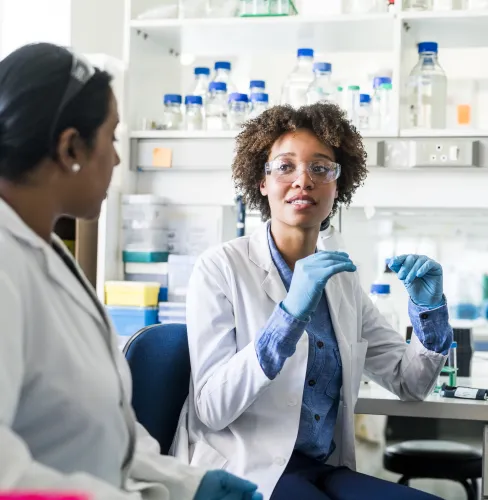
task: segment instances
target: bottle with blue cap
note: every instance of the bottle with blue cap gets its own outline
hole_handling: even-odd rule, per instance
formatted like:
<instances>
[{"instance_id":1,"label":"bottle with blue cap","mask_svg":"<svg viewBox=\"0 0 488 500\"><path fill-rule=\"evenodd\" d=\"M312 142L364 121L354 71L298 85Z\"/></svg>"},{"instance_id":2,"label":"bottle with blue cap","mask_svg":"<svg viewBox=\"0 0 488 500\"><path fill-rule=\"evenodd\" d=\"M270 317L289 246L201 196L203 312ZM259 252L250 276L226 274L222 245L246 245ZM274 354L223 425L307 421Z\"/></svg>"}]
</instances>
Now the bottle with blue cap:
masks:
<instances>
[{"instance_id":1,"label":"bottle with blue cap","mask_svg":"<svg viewBox=\"0 0 488 500\"><path fill-rule=\"evenodd\" d=\"M261 92L252 93L250 97L251 105L251 110L249 115L249 119L255 118L268 109L269 105L269 97L267 93Z\"/></svg>"},{"instance_id":2,"label":"bottle with blue cap","mask_svg":"<svg viewBox=\"0 0 488 500\"><path fill-rule=\"evenodd\" d=\"M314 104L318 102L332 100L334 96L335 88L332 84L331 80L332 78L332 64L325 62L317 62L313 64L313 69L315 76L307 91L307 104Z\"/></svg>"},{"instance_id":3,"label":"bottle with blue cap","mask_svg":"<svg viewBox=\"0 0 488 500\"><path fill-rule=\"evenodd\" d=\"M223 82L211 82L209 86L209 93L205 109L206 121L206 128L210 131L220 131L229 129L227 120L228 114L228 102L227 85Z\"/></svg>"},{"instance_id":4,"label":"bottle with blue cap","mask_svg":"<svg viewBox=\"0 0 488 500\"><path fill-rule=\"evenodd\" d=\"M358 126L360 130L368 130L370 127L371 102L371 97L369 94L365 94L361 93L359 97L358 122Z\"/></svg>"},{"instance_id":5,"label":"bottle with blue cap","mask_svg":"<svg viewBox=\"0 0 488 500\"><path fill-rule=\"evenodd\" d=\"M438 129L445 128L446 124L447 89L447 80L446 75L439 63L438 58L438 44L435 42L422 42L418 44L419 61L412 70L409 77L409 126L413 128Z\"/></svg>"},{"instance_id":6,"label":"bottle with blue cap","mask_svg":"<svg viewBox=\"0 0 488 500\"><path fill-rule=\"evenodd\" d=\"M379 311L389 324L395 331L399 331L399 321L395 306L390 293L390 284L374 283L371 288L370 298Z\"/></svg>"},{"instance_id":7,"label":"bottle with blue cap","mask_svg":"<svg viewBox=\"0 0 488 500\"><path fill-rule=\"evenodd\" d=\"M229 109L228 118L229 128L232 130L238 130L242 125L248 118L249 108L249 100L247 94L237 93L231 93L229 97Z\"/></svg>"},{"instance_id":8,"label":"bottle with blue cap","mask_svg":"<svg viewBox=\"0 0 488 500\"><path fill-rule=\"evenodd\" d=\"M265 93L266 89L266 84L264 80L251 80L250 82L250 86L249 95L251 95L257 93Z\"/></svg>"},{"instance_id":9,"label":"bottle with blue cap","mask_svg":"<svg viewBox=\"0 0 488 500\"><path fill-rule=\"evenodd\" d=\"M288 104L296 108L307 104L307 92L310 85L314 79L313 67L314 55L313 49L307 48L300 48L297 52L297 63L294 69L285 82L282 92L281 100L281 104Z\"/></svg>"},{"instance_id":10,"label":"bottle with blue cap","mask_svg":"<svg viewBox=\"0 0 488 500\"><path fill-rule=\"evenodd\" d=\"M207 95L210 81L210 68L206 67L195 67L194 70L194 82L189 90L188 95L197 96L201 96L204 104L206 100Z\"/></svg>"},{"instance_id":11,"label":"bottle with blue cap","mask_svg":"<svg viewBox=\"0 0 488 500\"><path fill-rule=\"evenodd\" d=\"M163 99L164 105L163 117L162 122L162 130L181 130L183 123L183 117L181 108L182 104L182 96L178 94L165 94Z\"/></svg>"},{"instance_id":12,"label":"bottle with blue cap","mask_svg":"<svg viewBox=\"0 0 488 500\"><path fill-rule=\"evenodd\" d=\"M215 70L214 79L211 81L216 82L221 82L226 84L228 94L232 93L237 92L236 86L234 84L232 80L232 74L231 76L232 67L231 63L227 61L217 61L214 66Z\"/></svg>"},{"instance_id":13,"label":"bottle with blue cap","mask_svg":"<svg viewBox=\"0 0 488 500\"><path fill-rule=\"evenodd\" d=\"M199 131L203 130L204 123L203 104L203 100L202 96L198 95L187 95L185 98L185 129L188 131Z\"/></svg>"},{"instance_id":14,"label":"bottle with blue cap","mask_svg":"<svg viewBox=\"0 0 488 500\"><path fill-rule=\"evenodd\" d=\"M382 125L382 107L381 100L384 93L382 85L387 84L391 84L392 81L390 77L386 76L378 76L373 79L373 93L371 97L371 109L370 128L373 130L377 130L381 129L386 128L386 122Z\"/></svg>"}]
</instances>

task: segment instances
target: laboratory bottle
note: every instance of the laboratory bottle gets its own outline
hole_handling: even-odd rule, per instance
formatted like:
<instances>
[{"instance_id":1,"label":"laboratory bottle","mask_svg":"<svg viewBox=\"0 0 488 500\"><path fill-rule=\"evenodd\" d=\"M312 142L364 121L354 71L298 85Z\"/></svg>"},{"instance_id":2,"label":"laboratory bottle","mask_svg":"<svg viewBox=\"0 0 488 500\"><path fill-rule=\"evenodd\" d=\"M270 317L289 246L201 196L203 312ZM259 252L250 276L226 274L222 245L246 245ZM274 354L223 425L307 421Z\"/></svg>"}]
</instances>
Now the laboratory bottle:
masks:
<instances>
[{"instance_id":1,"label":"laboratory bottle","mask_svg":"<svg viewBox=\"0 0 488 500\"><path fill-rule=\"evenodd\" d=\"M252 93L251 96L251 111L249 115L249 119L255 118L268 109L269 105L269 97L267 93Z\"/></svg>"},{"instance_id":2,"label":"laboratory bottle","mask_svg":"<svg viewBox=\"0 0 488 500\"><path fill-rule=\"evenodd\" d=\"M307 102L307 90L314 79L313 68L313 61L314 53L313 49L305 48L300 48L297 52L297 63L293 71L287 78L283 87L281 101L282 104L288 104L296 108L305 105Z\"/></svg>"},{"instance_id":3,"label":"laboratory bottle","mask_svg":"<svg viewBox=\"0 0 488 500\"><path fill-rule=\"evenodd\" d=\"M376 283L371 286L370 298L381 314L395 331L399 331L399 326L398 315L396 311L395 306L390 294L390 285L380 283Z\"/></svg>"},{"instance_id":4,"label":"laboratory bottle","mask_svg":"<svg viewBox=\"0 0 488 500\"><path fill-rule=\"evenodd\" d=\"M230 62L224 61L219 61L215 63L215 74L212 82L222 82L226 84L227 92L232 93L236 92L236 87L232 81L231 72L232 67Z\"/></svg>"},{"instance_id":5,"label":"laboratory bottle","mask_svg":"<svg viewBox=\"0 0 488 500\"><path fill-rule=\"evenodd\" d=\"M483 10L488 9L488 0L467 0L467 9L470 10Z\"/></svg>"},{"instance_id":6,"label":"laboratory bottle","mask_svg":"<svg viewBox=\"0 0 488 500\"><path fill-rule=\"evenodd\" d=\"M201 96L204 104L205 104L206 98L207 97L210 80L210 69L206 67L196 67L194 70L194 75L195 79L193 84L188 93L188 95L197 96Z\"/></svg>"},{"instance_id":7,"label":"laboratory bottle","mask_svg":"<svg viewBox=\"0 0 488 500\"><path fill-rule=\"evenodd\" d=\"M453 341L451 345L448 355L448 363L447 361L448 366L452 369L452 380L453 384L452 385L456 386L457 384L457 373L458 369L457 358L457 350L458 346L457 342Z\"/></svg>"},{"instance_id":8,"label":"laboratory bottle","mask_svg":"<svg viewBox=\"0 0 488 500\"><path fill-rule=\"evenodd\" d=\"M380 99L379 98L380 111L380 115L379 128L382 130L393 130L393 114L392 91L392 83L382 83L379 89Z\"/></svg>"},{"instance_id":9,"label":"laboratory bottle","mask_svg":"<svg viewBox=\"0 0 488 500\"><path fill-rule=\"evenodd\" d=\"M412 70L409 77L409 118L410 126L414 128L439 129L446 128L447 82L447 78L443 70L438 61L438 44L434 42L423 42L418 44L419 61Z\"/></svg>"},{"instance_id":10,"label":"laboratory bottle","mask_svg":"<svg viewBox=\"0 0 488 500\"><path fill-rule=\"evenodd\" d=\"M354 126L358 127L358 115L359 109L360 91L360 87L356 85L349 85L345 97L345 108L348 118Z\"/></svg>"},{"instance_id":11,"label":"laboratory bottle","mask_svg":"<svg viewBox=\"0 0 488 500\"><path fill-rule=\"evenodd\" d=\"M345 101L345 94L344 90L342 86L338 86L336 89L333 100L341 109L345 111L346 110Z\"/></svg>"},{"instance_id":12,"label":"laboratory bottle","mask_svg":"<svg viewBox=\"0 0 488 500\"><path fill-rule=\"evenodd\" d=\"M185 97L185 129L189 131L196 131L203 130L204 123L203 108L203 100L202 96L190 95Z\"/></svg>"},{"instance_id":13,"label":"laboratory bottle","mask_svg":"<svg viewBox=\"0 0 488 500\"><path fill-rule=\"evenodd\" d=\"M183 117L181 108L182 102L182 96L177 94L165 94L163 99L164 103L163 117L162 122L162 130L178 130L182 128L183 123Z\"/></svg>"},{"instance_id":14,"label":"laboratory bottle","mask_svg":"<svg viewBox=\"0 0 488 500\"><path fill-rule=\"evenodd\" d=\"M260 93L264 93L265 91L266 86L265 81L261 80L251 80L250 82L250 86L249 95Z\"/></svg>"},{"instance_id":15,"label":"laboratory bottle","mask_svg":"<svg viewBox=\"0 0 488 500\"><path fill-rule=\"evenodd\" d=\"M334 88L331 82L332 68L332 64L325 62L318 62L313 65L313 68L315 77L314 79L308 88L306 96L308 104L314 104L321 101L331 100L334 93Z\"/></svg>"},{"instance_id":16,"label":"laboratory bottle","mask_svg":"<svg viewBox=\"0 0 488 500\"><path fill-rule=\"evenodd\" d=\"M228 128L227 118L228 112L227 85L223 82L211 82L209 86L209 95L207 99L205 112L206 120L206 128L210 131L218 131L227 130Z\"/></svg>"},{"instance_id":17,"label":"laboratory bottle","mask_svg":"<svg viewBox=\"0 0 488 500\"><path fill-rule=\"evenodd\" d=\"M432 8L432 4L431 0L403 0L404 10L407 11L420 11L429 10Z\"/></svg>"},{"instance_id":18,"label":"laboratory bottle","mask_svg":"<svg viewBox=\"0 0 488 500\"><path fill-rule=\"evenodd\" d=\"M358 119L358 126L360 130L366 130L370 128L370 124L371 98L369 94L360 94L359 98Z\"/></svg>"},{"instance_id":19,"label":"laboratory bottle","mask_svg":"<svg viewBox=\"0 0 488 500\"><path fill-rule=\"evenodd\" d=\"M249 107L249 102L247 94L237 93L232 93L229 97L229 103L228 122L230 130L236 130L240 128L244 122L248 119Z\"/></svg>"},{"instance_id":20,"label":"laboratory bottle","mask_svg":"<svg viewBox=\"0 0 488 500\"><path fill-rule=\"evenodd\" d=\"M383 83L391 83L391 78L384 76L380 76L373 79L373 93L371 97L371 111L370 128L374 130L379 130L381 127L381 93L380 88Z\"/></svg>"}]
</instances>

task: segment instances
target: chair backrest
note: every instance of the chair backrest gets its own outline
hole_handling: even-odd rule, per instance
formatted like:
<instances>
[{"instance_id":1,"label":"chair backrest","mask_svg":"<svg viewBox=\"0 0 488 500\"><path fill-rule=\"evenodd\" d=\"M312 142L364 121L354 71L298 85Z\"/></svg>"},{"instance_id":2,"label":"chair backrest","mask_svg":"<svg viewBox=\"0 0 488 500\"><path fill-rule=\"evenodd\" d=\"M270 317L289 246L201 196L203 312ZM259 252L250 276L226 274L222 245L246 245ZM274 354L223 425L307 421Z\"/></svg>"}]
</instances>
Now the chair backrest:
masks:
<instances>
[{"instance_id":1,"label":"chair backrest","mask_svg":"<svg viewBox=\"0 0 488 500\"><path fill-rule=\"evenodd\" d=\"M167 324L163 325L155 325L144 328L131 337L124 350L132 374L133 384L133 391L132 404L138 420L159 443L163 454L167 454L174 438L181 410L189 392L190 372L190 364L186 325L182 324Z\"/></svg>"}]
</instances>

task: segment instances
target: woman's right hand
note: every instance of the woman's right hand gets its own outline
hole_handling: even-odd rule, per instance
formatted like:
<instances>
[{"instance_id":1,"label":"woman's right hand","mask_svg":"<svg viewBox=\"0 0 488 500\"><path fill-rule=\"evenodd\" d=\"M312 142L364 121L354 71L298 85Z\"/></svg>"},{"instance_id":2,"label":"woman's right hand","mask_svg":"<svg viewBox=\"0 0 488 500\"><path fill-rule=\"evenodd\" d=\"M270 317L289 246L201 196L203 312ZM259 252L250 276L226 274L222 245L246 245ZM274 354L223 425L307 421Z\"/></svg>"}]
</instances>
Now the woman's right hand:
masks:
<instances>
[{"instance_id":1,"label":"woman's right hand","mask_svg":"<svg viewBox=\"0 0 488 500\"><path fill-rule=\"evenodd\" d=\"M356 272L356 267L350 259L348 254L343 252L331 252L321 251L296 262L292 280L288 294L282 303L284 310L296 318L303 321L308 321L317 308L326 284L329 279L336 274L343 272Z\"/></svg>"},{"instance_id":2,"label":"woman's right hand","mask_svg":"<svg viewBox=\"0 0 488 500\"><path fill-rule=\"evenodd\" d=\"M235 476L222 470L209 471L205 474L193 500L263 500L263 496L257 492L257 486L248 481Z\"/></svg>"}]
</instances>

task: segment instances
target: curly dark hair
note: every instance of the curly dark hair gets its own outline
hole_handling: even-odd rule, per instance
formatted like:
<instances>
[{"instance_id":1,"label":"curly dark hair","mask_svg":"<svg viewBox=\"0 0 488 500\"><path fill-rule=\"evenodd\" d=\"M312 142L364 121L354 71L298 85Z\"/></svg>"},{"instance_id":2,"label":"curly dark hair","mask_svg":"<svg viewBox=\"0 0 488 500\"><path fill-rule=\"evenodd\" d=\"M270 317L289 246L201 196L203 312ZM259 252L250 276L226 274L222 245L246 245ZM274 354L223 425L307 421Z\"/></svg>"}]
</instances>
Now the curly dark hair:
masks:
<instances>
[{"instance_id":1,"label":"curly dark hair","mask_svg":"<svg viewBox=\"0 0 488 500\"><path fill-rule=\"evenodd\" d=\"M338 180L338 197L335 201L329 218L335 214L339 204L349 205L356 190L363 184L368 172L366 166L366 154L361 136L347 118L345 112L333 103L323 102L296 109L287 105L276 106L267 110L255 118L245 123L236 141L236 154L232 165L233 179L236 188L249 208L259 210L263 220L267 220L272 216L267 198L261 194L260 187L269 153L275 141L285 133L301 129L310 130L323 142L333 148L337 161L341 166L341 175Z\"/></svg>"}]
</instances>

